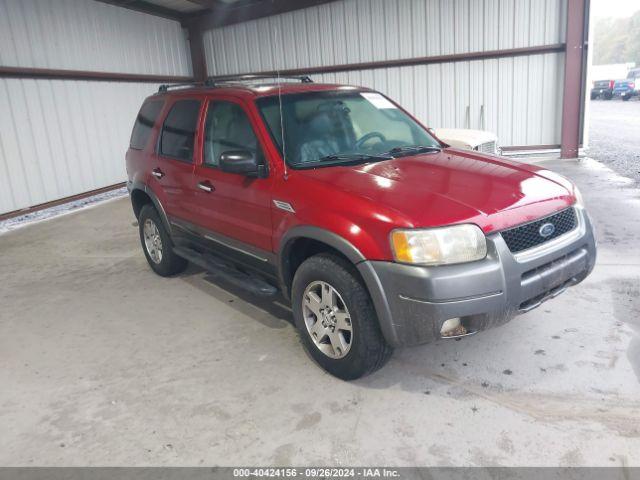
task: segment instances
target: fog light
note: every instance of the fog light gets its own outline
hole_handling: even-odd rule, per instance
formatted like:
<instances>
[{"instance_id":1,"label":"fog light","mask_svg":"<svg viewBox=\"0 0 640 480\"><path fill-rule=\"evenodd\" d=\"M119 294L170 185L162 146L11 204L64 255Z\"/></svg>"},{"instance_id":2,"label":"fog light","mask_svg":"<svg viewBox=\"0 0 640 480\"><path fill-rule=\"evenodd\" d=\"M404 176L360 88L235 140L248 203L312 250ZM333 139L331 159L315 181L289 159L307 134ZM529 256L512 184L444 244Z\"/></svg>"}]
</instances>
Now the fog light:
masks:
<instances>
[{"instance_id":1,"label":"fog light","mask_svg":"<svg viewBox=\"0 0 640 480\"><path fill-rule=\"evenodd\" d=\"M460 317L449 319L444 322L441 328L441 336L446 337L463 335L466 333L466 329L462 326Z\"/></svg>"}]
</instances>

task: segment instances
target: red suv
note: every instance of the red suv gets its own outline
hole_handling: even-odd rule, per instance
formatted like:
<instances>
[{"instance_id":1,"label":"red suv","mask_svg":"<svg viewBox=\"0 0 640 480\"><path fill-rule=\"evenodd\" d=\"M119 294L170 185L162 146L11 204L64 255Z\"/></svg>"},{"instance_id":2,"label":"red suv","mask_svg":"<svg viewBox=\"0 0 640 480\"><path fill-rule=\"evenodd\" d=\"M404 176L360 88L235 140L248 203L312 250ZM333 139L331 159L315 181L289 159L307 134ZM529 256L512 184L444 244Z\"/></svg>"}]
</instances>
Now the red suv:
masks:
<instances>
[{"instance_id":1,"label":"red suv","mask_svg":"<svg viewBox=\"0 0 640 480\"><path fill-rule=\"evenodd\" d=\"M396 347L464 336L504 323L583 280L592 271L597 254L592 227L575 185L551 171L499 157L449 147L389 98L368 88L315 83L304 77L294 82L251 84L244 79L177 88L164 86L144 102L136 120L127 156L128 186L145 256L154 272L166 277L183 271L188 261L201 265L222 280L258 295L276 295L279 291L291 302L295 324L308 351L323 368L342 379L354 379L381 368Z\"/></svg>"}]
</instances>

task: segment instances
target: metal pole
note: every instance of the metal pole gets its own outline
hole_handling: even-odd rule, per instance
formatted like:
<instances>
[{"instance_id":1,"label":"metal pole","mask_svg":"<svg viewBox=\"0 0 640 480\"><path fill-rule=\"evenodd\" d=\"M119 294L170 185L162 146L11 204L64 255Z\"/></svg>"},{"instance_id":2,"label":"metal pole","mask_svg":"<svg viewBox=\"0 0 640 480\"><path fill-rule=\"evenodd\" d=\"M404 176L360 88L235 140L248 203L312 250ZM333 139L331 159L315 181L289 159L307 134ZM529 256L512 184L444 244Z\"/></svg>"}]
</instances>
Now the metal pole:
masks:
<instances>
[{"instance_id":1,"label":"metal pole","mask_svg":"<svg viewBox=\"0 0 640 480\"><path fill-rule=\"evenodd\" d=\"M578 150L581 136L580 131L582 124L581 118L583 113L585 71L587 66L586 57L586 26L585 15L588 11L588 0L567 0L567 18L565 64L561 137L561 158L574 158L578 156Z\"/></svg>"},{"instance_id":2,"label":"metal pole","mask_svg":"<svg viewBox=\"0 0 640 480\"><path fill-rule=\"evenodd\" d=\"M194 22L187 25L190 52L191 56L193 72L193 77L195 81L204 81L208 75L205 55L204 50L203 36L202 29Z\"/></svg>"}]
</instances>

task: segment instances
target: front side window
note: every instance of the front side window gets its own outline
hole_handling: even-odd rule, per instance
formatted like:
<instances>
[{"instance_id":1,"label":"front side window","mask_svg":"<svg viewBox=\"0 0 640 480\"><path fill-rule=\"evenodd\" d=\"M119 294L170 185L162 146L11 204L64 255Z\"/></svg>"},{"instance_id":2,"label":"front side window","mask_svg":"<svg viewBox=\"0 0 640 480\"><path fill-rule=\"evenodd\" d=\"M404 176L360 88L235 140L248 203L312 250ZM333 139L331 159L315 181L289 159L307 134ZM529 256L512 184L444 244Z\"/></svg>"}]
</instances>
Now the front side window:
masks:
<instances>
[{"instance_id":1,"label":"front side window","mask_svg":"<svg viewBox=\"0 0 640 480\"><path fill-rule=\"evenodd\" d=\"M272 136L284 154L288 164L294 167L320 166L376 157L400 156L405 153L417 152L421 149L440 149L440 144L424 128L380 94L375 92L357 92L331 91L283 95L281 106L278 96L266 97L257 100L258 106L271 132Z\"/></svg>"},{"instance_id":2,"label":"front side window","mask_svg":"<svg viewBox=\"0 0 640 480\"><path fill-rule=\"evenodd\" d=\"M262 154L257 139L247 115L240 105L232 102L222 101L213 101L209 106L205 123L204 158L204 165L217 167L222 153L229 151L246 150L261 158Z\"/></svg>"},{"instance_id":3,"label":"front side window","mask_svg":"<svg viewBox=\"0 0 640 480\"><path fill-rule=\"evenodd\" d=\"M143 149L146 145L156 120L162 108L164 102L160 100L155 100L144 103L139 112L134 125L130 141L130 147L134 149Z\"/></svg>"},{"instance_id":4,"label":"front side window","mask_svg":"<svg viewBox=\"0 0 640 480\"><path fill-rule=\"evenodd\" d=\"M200 102L197 100L182 100L175 102L165 120L162 131L160 153L181 160L191 162L193 161L193 157L195 137L200 107Z\"/></svg>"}]
</instances>

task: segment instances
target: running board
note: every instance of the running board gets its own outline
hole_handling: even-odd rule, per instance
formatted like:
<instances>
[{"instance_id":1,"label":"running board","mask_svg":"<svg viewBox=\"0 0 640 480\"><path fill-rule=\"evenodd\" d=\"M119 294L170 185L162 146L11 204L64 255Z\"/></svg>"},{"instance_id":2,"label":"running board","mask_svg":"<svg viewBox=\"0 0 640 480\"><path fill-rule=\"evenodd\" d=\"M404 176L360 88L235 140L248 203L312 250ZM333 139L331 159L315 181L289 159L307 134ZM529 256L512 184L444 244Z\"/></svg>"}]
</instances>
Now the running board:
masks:
<instances>
[{"instance_id":1,"label":"running board","mask_svg":"<svg viewBox=\"0 0 640 480\"><path fill-rule=\"evenodd\" d=\"M189 248L183 247L175 247L174 252L179 256L207 270L214 278L222 280L236 287L247 291L257 296L264 297L271 297L277 295L278 289L261 278L240 271L231 264L223 259L211 254L204 254Z\"/></svg>"}]
</instances>

